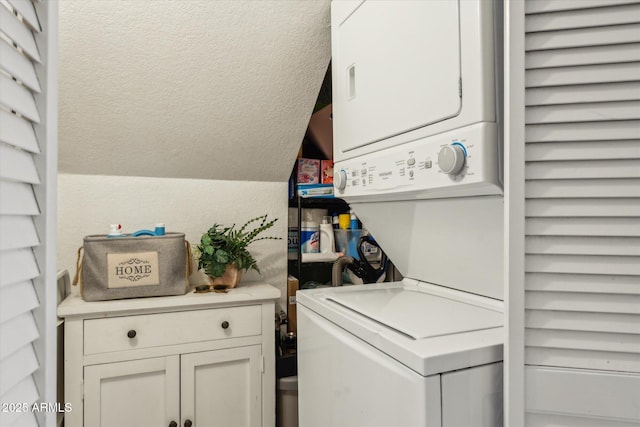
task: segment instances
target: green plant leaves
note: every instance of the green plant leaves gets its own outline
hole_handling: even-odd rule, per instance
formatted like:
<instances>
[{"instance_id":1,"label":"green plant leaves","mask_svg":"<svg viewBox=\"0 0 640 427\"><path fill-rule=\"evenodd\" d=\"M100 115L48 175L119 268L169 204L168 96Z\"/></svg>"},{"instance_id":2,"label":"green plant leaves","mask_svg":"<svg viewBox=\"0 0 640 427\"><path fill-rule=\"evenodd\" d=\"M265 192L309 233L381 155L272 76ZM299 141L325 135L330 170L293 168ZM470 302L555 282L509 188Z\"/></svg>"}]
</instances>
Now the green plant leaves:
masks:
<instances>
[{"instance_id":1,"label":"green plant leaves","mask_svg":"<svg viewBox=\"0 0 640 427\"><path fill-rule=\"evenodd\" d=\"M215 261L219 263L226 264L230 262L230 257L228 253L224 250L220 249L214 254Z\"/></svg>"},{"instance_id":2,"label":"green plant leaves","mask_svg":"<svg viewBox=\"0 0 640 427\"><path fill-rule=\"evenodd\" d=\"M271 239L280 241L280 237L257 237L263 232L272 227L278 218L269 221L266 214L251 219L238 229L235 228L235 224L226 227L219 224L212 225L207 232L202 235L200 244L196 248L201 252L198 267L205 270L206 275L220 277L224 274L227 264L235 263L238 269L245 271L251 269L260 272L255 259L246 247L255 241Z\"/></svg>"}]
</instances>

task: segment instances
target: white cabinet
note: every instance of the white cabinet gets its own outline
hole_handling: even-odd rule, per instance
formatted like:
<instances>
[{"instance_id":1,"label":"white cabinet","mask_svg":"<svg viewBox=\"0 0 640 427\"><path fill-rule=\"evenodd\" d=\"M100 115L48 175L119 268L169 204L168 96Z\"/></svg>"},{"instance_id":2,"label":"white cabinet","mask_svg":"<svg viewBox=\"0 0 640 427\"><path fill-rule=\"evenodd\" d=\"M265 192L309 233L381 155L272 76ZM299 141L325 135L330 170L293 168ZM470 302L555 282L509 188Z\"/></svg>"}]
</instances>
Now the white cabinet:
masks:
<instances>
[{"instance_id":1,"label":"white cabinet","mask_svg":"<svg viewBox=\"0 0 640 427\"><path fill-rule=\"evenodd\" d=\"M164 357L87 366L84 370L84 387L85 391L84 408L85 413L84 422L86 426L115 427L133 425L141 427L168 426L172 420L178 422L180 395L179 356Z\"/></svg>"},{"instance_id":2,"label":"white cabinet","mask_svg":"<svg viewBox=\"0 0 640 427\"><path fill-rule=\"evenodd\" d=\"M65 318L65 401L72 405L72 411L65 415L65 426L110 427L182 426L187 427L275 427L275 358L273 325L275 301L280 292L268 284L245 284L225 294L214 293L87 303L77 296L70 297L59 306L58 314Z\"/></svg>"},{"instance_id":3,"label":"white cabinet","mask_svg":"<svg viewBox=\"0 0 640 427\"><path fill-rule=\"evenodd\" d=\"M260 346L248 346L224 350L189 354L182 357L181 366L182 379L181 390L182 401L181 412L183 419L197 419L200 426L218 426L261 427L261 421L261 350Z\"/></svg>"}]
</instances>

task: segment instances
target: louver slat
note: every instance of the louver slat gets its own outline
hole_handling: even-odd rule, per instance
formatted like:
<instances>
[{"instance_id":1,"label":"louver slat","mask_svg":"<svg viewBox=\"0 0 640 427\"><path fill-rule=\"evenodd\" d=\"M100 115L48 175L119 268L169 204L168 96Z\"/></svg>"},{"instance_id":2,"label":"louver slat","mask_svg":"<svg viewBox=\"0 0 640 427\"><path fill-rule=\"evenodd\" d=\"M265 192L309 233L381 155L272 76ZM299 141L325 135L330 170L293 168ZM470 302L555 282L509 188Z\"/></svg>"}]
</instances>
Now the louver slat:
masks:
<instances>
[{"instance_id":1,"label":"louver slat","mask_svg":"<svg viewBox=\"0 0 640 427\"><path fill-rule=\"evenodd\" d=\"M0 179L0 215L37 215L41 212L38 211L38 203L37 203L30 184L18 182L7 181ZM8 203L9 199L12 203Z\"/></svg>"},{"instance_id":2,"label":"louver slat","mask_svg":"<svg viewBox=\"0 0 640 427\"><path fill-rule=\"evenodd\" d=\"M622 101L618 102L591 103L528 107L526 109L527 124L552 123L579 122L595 122L617 120L631 120L640 118L640 101Z\"/></svg>"},{"instance_id":3,"label":"louver slat","mask_svg":"<svg viewBox=\"0 0 640 427\"><path fill-rule=\"evenodd\" d=\"M25 26L8 10L4 7L0 7L0 28L17 46L21 48L30 59L41 64L41 59L39 53L34 37L30 29Z\"/></svg>"},{"instance_id":4,"label":"louver slat","mask_svg":"<svg viewBox=\"0 0 640 427\"><path fill-rule=\"evenodd\" d=\"M605 333L599 333L587 332L581 333L573 331L554 331L531 329L526 333L526 340L529 346L534 347L548 347L561 349L582 350L608 351L612 352L635 353L640 352L640 340L639 336L627 334L628 335Z\"/></svg>"},{"instance_id":5,"label":"louver slat","mask_svg":"<svg viewBox=\"0 0 640 427\"><path fill-rule=\"evenodd\" d=\"M38 306L38 299L32 284L30 281L25 281L2 287L0 287L0 322L4 322L19 315L30 311Z\"/></svg>"},{"instance_id":6,"label":"louver slat","mask_svg":"<svg viewBox=\"0 0 640 427\"><path fill-rule=\"evenodd\" d=\"M583 65L582 66L533 69L525 72L525 84L527 88L546 86L558 86L584 84L595 84L619 82L637 81L638 64L634 63L617 63L613 64Z\"/></svg>"},{"instance_id":7,"label":"louver slat","mask_svg":"<svg viewBox=\"0 0 640 427\"><path fill-rule=\"evenodd\" d=\"M592 198L596 197L601 198L607 198L612 197L616 198L623 197L635 198L640 197L640 179L587 179L575 180L565 179L559 180L532 180L527 182L526 195L527 198L576 198L583 197Z\"/></svg>"},{"instance_id":8,"label":"louver slat","mask_svg":"<svg viewBox=\"0 0 640 427\"><path fill-rule=\"evenodd\" d=\"M25 378L31 375L38 367L37 357L31 344L29 344L14 352L0 361L0 377L4 378L0 385L0 395L3 395Z\"/></svg>"},{"instance_id":9,"label":"louver slat","mask_svg":"<svg viewBox=\"0 0 640 427\"><path fill-rule=\"evenodd\" d=\"M628 257L612 256L606 257L600 256L546 255L527 254L525 265L525 272L548 273L579 274L608 274L633 275L640 276L640 264L637 257Z\"/></svg>"},{"instance_id":10,"label":"louver slat","mask_svg":"<svg viewBox=\"0 0 640 427\"><path fill-rule=\"evenodd\" d=\"M0 103L4 105L10 110L14 111L36 123L40 123L40 117L31 92L11 79L0 73Z\"/></svg>"},{"instance_id":11,"label":"louver slat","mask_svg":"<svg viewBox=\"0 0 640 427\"><path fill-rule=\"evenodd\" d=\"M528 291L527 294L526 308L535 310L573 311L582 312L628 314L640 314L640 295L615 295L591 293L565 292L548 292ZM640 333L640 323L635 324L635 332ZM631 341L635 342L640 340L640 335L636 337L630 337Z\"/></svg>"},{"instance_id":12,"label":"louver slat","mask_svg":"<svg viewBox=\"0 0 640 427\"><path fill-rule=\"evenodd\" d=\"M539 50L558 49L589 46L614 45L614 44L640 42L640 25L636 24L630 24L626 25L622 25L592 28L582 28L571 30L554 31L535 33L531 33L526 36L525 45L526 50L530 52Z\"/></svg>"},{"instance_id":13,"label":"louver slat","mask_svg":"<svg viewBox=\"0 0 640 427\"><path fill-rule=\"evenodd\" d=\"M553 274L528 274L526 291L546 291L599 293L640 295L640 290L637 277L631 276L609 275L575 275Z\"/></svg>"},{"instance_id":14,"label":"louver slat","mask_svg":"<svg viewBox=\"0 0 640 427\"><path fill-rule=\"evenodd\" d=\"M529 216L538 218L551 217L628 217L640 217L640 201L625 199L609 199L586 198L582 199L533 199L526 201L526 210Z\"/></svg>"},{"instance_id":15,"label":"louver slat","mask_svg":"<svg viewBox=\"0 0 640 427\"><path fill-rule=\"evenodd\" d=\"M38 237L36 229L30 216L14 215L4 215L0 217L0 233L3 237L0 241L0 251L11 249L17 249L28 248L36 246L40 243Z\"/></svg>"},{"instance_id":16,"label":"louver slat","mask_svg":"<svg viewBox=\"0 0 640 427\"><path fill-rule=\"evenodd\" d=\"M640 178L640 159L629 159L627 160L601 160L579 161L561 161L531 162L526 165L526 179L532 180L553 179L578 179L601 178Z\"/></svg>"},{"instance_id":17,"label":"louver slat","mask_svg":"<svg viewBox=\"0 0 640 427\"><path fill-rule=\"evenodd\" d=\"M0 214L5 215L38 215L39 211L31 184L8 181L0 179ZM10 201L13 203L3 203L3 201Z\"/></svg>"},{"instance_id":18,"label":"louver slat","mask_svg":"<svg viewBox=\"0 0 640 427\"><path fill-rule=\"evenodd\" d=\"M0 327L0 335L3 345L0 351L0 359L4 359L11 355L15 352L24 347L30 346L31 342L35 340L39 337L38 331L33 317L30 311L27 312L4 323Z\"/></svg>"},{"instance_id":19,"label":"louver slat","mask_svg":"<svg viewBox=\"0 0 640 427\"><path fill-rule=\"evenodd\" d=\"M580 66L614 63L635 62L640 60L640 44L637 43L633 44L625 44L563 49L548 50L532 52L528 55L524 66L527 70L557 67Z\"/></svg>"},{"instance_id":20,"label":"louver slat","mask_svg":"<svg viewBox=\"0 0 640 427\"><path fill-rule=\"evenodd\" d=\"M525 139L527 143L538 142L582 141L583 142L591 141L614 140L638 140L640 136L640 120L635 120L631 121L613 122L563 123L551 125L547 124L541 125L527 125L525 129Z\"/></svg>"},{"instance_id":21,"label":"louver slat","mask_svg":"<svg viewBox=\"0 0 640 427\"><path fill-rule=\"evenodd\" d=\"M612 6L636 3L638 0L537 0L525 2L525 13L530 14L571 10L580 9L594 8L606 6Z\"/></svg>"},{"instance_id":22,"label":"louver slat","mask_svg":"<svg viewBox=\"0 0 640 427\"><path fill-rule=\"evenodd\" d=\"M640 100L640 82L625 82L619 83L593 85L576 85L547 88L546 87L529 89L526 94L526 98L525 102L528 107L532 106L587 103L614 101L636 101Z\"/></svg>"},{"instance_id":23,"label":"louver slat","mask_svg":"<svg viewBox=\"0 0 640 427\"><path fill-rule=\"evenodd\" d=\"M640 256L640 238L624 237L613 238L609 237L575 236L551 236L543 237L533 236L526 239L525 250L527 254L550 255L595 255L618 256Z\"/></svg>"},{"instance_id":24,"label":"louver slat","mask_svg":"<svg viewBox=\"0 0 640 427\"><path fill-rule=\"evenodd\" d=\"M32 31L41 32L41 28L38 19L33 3L29 0L7 0L10 5L23 17L24 21L29 27Z\"/></svg>"},{"instance_id":25,"label":"louver slat","mask_svg":"<svg viewBox=\"0 0 640 427\"><path fill-rule=\"evenodd\" d=\"M0 251L0 265L15 267L11 269L7 268L0 269L0 287L33 279L39 275L39 271L31 249L21 249L19 250L14 250Z\"/></svg>"},{"instance_id":26,"label":"louver slat","mask_svg":"<svg viewBox=\"0 0 640 427\"><path fill-rule=\"evenodd\" d=\"M637 354L631 353L608 352L549 348L527 347L526 350L525 360L527 365L548 366L563 366L572 365L572 368L577 369L625 372L636 372L640 369L640 365ZM602 390L598 390L597 399L593 399L591 396L587 399L593 407L601 407L602 403L601 398L603 394ZM575 382L573 385L573 393L579 395L584 389L577 388ZM547 393L552 394L551 390L545 389ZM628 393L630 397L635 393Z\"/></svg>"},{"instance_id":27,"label":"louver slat","mask_svg":"<svg viewBox=\"0 0 640 427\"><path fill-rule=\"evenodd\" d=\"M640 158L640 140L614 140L610 141L568 142L551 143L553 142L529 144L525 147L526 152L526 156L529 162L540 161L565 160L599 160L622 159L636 159Z\"/></svg>"},{"instance_id":28,"label":"louver slat","mask_svg":"<svg viewBox=\"0 0 640 427\"><path fill-rule=\"evenodd\" d=\"M14 422L16 426L25 427L39 427L38 421L35 415L35 412L28 412L26 413L19 413Z\"/></svg>"},{"instance_id":29,"label":"louver slat","mask_svg":"<svg viewBox=\"0 0 640 427\"><path fill-rule=\"evenodd\" d=\"M569 312L557 310L551 312L547 310L535 310L529 309L526 314L527 318L528 328L546 329L604 332L614 333L633 334L637 333L638 324L636 315L630 314L600 313L593 313L577 311L573 311ZM539 276L544 276L546 275L535 274Z\"/></svg>"},{"instance_id":30,"label":"louver slat","mask_svg":"<svg viewBox=\"0 0 640 427\"><path fill-rule=\"evenodd\" d=\"M621 217L615 218L589 217L582 218L580 217L570 218L538 218L532 217L527 219L525 227L526 233L529 236L537 235L542 236L599 236L622 237L629 236L636 237L640 236L637 217Z\"/></svg>"},{"instance_id":31,"label":"louver slat","mask_svg":"<svg viewBox=\"0 0 640 427\"><path fill-rule=\"evenodd\" d=\"M31 123L13 114L11 114L3 110L0 110L0 123L3 123L0 127L0 141L20 148L33 153L40 153L36 136L33 127Z\"/></svg>"},{"instance_id":32,"label":"louver slat","mask_svg":"<svg viewBox=\"0 0 640 427\"><path fill-rule=\"evenodd\" d=\"M24 402L30 405L37 401L39 395L35 384L31 376L29 376L12 388L5 394L0 396L0 400L3 402ZM7 413L2 413L2 421L8 426L22 426L29 427L38 425L33 412L24 413L14 412L9 412Z\"/></svg>"},{"instance_id":33,"label":"louver slat","mask_svg":"<svg viewBox=\"0 0 640 427\"><path fill-rule=\"evenodd\" d=\"M42 91L32 62L22 55L14 48L7 43L4 39L0 39L0 67L7 72L7 73L21 82L31 90L38 93Z\"/></svg>"},{"instance_id":34,"label":"louver slat","mask_svg":"<svg viewBox=\"0 0 640 427\"><path fill-rule=\"evenodd\" d=\"M31 154L22 150L12 148L3 144L0 144L0 178L5 179L33 184L37 184L40 182L34 160Z\"/></svg>"},{"instance_id":35,"label":"louver slat","mask_svg":"<svg viewBox=\"0 0 640 427\"><path fill-rule=\"evenodd\" d=\"M525 30L527 33L543 31L575 29L576 28L601 27L606 26L638 23L637 17L640 12L640 5L635 2L633 4L610 7L605 7L563 11L555 13L545 13L528 15L525 22ZM534 4L537 0L525 2Z\"/></svg>"}]
</instances>

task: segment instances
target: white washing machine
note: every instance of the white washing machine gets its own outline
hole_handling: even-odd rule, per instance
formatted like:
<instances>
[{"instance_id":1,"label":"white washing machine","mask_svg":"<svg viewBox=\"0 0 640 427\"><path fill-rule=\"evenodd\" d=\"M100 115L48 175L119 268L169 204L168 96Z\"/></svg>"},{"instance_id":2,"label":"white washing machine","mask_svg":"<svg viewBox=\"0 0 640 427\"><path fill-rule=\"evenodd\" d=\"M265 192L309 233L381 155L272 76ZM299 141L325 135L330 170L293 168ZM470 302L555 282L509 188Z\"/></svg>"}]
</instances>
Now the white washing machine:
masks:
<instances>
[{"instance_id":1,"label":"white washing machine","mask_svg":"<svg viewBox=\"0 0 640 427\"><path fill-rule=\"evenodd\" d=\"M335 192L346 200L405 278L402 282L298 291L298 366L300 427L494 427L502 425L503 261L503 205L501 172L499 48L501 38L499 2L480 0L415 1L333 1L332 5L332 50Z\"/></svg>"},{"instance_id":2,"label":"white washing machine","mask_svg":"<svg viewBox=\"0 0 640 427\"><path fill-rule=\"evenodd\" d=\"M502 311L499 303L451 290L407 280L402 283L350 286L326 290L318 289L298 293L298 332L299 410L300 427L485 427L502 426Z\"/></svg>"}]
</instances>

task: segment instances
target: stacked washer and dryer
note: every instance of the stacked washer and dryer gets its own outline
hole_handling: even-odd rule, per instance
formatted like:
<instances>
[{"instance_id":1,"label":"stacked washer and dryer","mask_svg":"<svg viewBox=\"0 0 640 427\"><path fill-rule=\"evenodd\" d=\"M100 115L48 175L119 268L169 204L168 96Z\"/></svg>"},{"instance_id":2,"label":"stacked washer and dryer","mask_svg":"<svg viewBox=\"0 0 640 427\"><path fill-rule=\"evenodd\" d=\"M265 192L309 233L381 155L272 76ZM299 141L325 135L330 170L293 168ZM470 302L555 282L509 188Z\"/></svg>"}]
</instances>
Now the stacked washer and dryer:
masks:
<instances>
[{"instance_id":1,"label":"stacked washer and dryer","mask_svg":"<svg viewBox=\"0 0 640 427\"><path fill-rule=\"evenodd\" d=\"M405 278L399 282L298 291L298 352L300 427L490 427L502 425L503 294L503 194L501 178L500 75L501 11L497 2L481 0L417 1L396 2L362 0L332 2L332 52L335 193L347 201Z\"/></svg>"}]
</instances>

